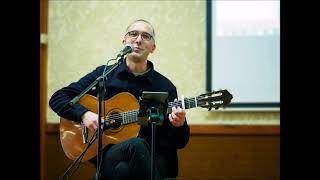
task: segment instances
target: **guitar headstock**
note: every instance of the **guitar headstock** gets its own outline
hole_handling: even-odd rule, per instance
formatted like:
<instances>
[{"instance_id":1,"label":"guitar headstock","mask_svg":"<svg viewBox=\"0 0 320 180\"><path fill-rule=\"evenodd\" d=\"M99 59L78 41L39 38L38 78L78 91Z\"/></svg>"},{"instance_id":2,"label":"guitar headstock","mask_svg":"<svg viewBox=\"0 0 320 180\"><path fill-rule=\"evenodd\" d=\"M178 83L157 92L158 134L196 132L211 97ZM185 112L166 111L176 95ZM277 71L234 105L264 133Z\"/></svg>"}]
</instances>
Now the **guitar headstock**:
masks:
<instances>
[{"instance_id":1,"label":"guitar headstock","mask_svg":"<svg viewBox=\"0 0 320 180\"><path fill-rule=\"evenodd\" d=\"M218 109L230 103L232 98L233 98L232 94L231 94L226 90L217 90L219 91L215 91L203 94L197 97L197 102L198 106L205 108L208 108L209 111L213 108L217 110Z\"/></svg>"}]
</instances>

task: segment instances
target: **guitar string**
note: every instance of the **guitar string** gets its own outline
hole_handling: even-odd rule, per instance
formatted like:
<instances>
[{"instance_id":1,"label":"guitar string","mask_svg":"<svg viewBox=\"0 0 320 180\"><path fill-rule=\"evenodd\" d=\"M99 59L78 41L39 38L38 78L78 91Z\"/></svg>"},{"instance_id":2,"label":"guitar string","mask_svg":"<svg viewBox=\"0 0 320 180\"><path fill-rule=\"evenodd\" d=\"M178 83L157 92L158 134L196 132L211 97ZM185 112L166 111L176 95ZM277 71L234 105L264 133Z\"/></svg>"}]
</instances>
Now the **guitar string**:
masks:
<instances>
[{"instance_id":1,"label":"guitar string","mask_svg":"<svg viewBox=\"0 0 320 180\"><path fill-rule=\"evenodd\" d=\"M111 116L107 116L106 121L109 122L111 120L116 120L114 121L119 122L119 120L125 120L129 118L131 120L125 121L128 122L136 121L135 115L136 117L138 110L134 110L132 111L125 112L109 115ZM196 100L193 98L187 98L186 97L185 102L187 102L190 108L190 104L191 105L195 106L195 101L198 101L206 98L204 97L197 97L197 99ZM169 107L167 108L172 108L174 106L181 106L183 101L179 100L178 101L170 102L168 104Z\"/></svg>"},{"instance_id":2,"label":"guitar string","mask_svg":"<svg viewBox=\"0 0 320 180\"><path fill-rule=\"evenodd\" d=\"M125 121L127 122L136 121L135 115L136 116L138 114L138 110L132 110L132 111L117 113L118 114L113 114L109 116L107 116L106 121L109 122L111 120L115 120L117 122L120 120L124 119L124 120L129 118L131 120ZM177 105L181 106L182 101L179 101L175 102L170 102L169 104L169 108L174 107L172 106L177 106ZM190 108L190 104L191 104L195 105L194 100L195 102L194 98L190 99L187 99L186 102L188 102Z\"/></svg>"},{"instance_id":3,"label":"guitar string","mask_svg":"<svg viewBox=\"0 0 320 180\"><path fill-rule=\"evenodd\" d=\"M116 125L125 123L125 124L137 121L137 115L139 110L134 110L126 112L125 112L109 115L111 116L107 116L106 121L107 122L111 122L109 121L114 120ZM185 102L189 105L188 108L192 107L190 106L191 104L194 108L196 106L195 102L198 101L208 98L204 97L198 96L200 97L192 98L187 98L186 97ZM182 101L180 100L172 102L170 102L168 104L168 110L174 106L182 106Z\"/></svg>"},{"instance_id":4,"label":"guitar string","mask_svg":"<svg viewBox=\"0 0 320 180\"><path fill-rule=\"evenodd\" d=\"M122 115L123 113L125 117L127 115L125 114L130 115L133 113L134 115L136 114L138 110L131 110L133 111L124 112L116 114L115 116L114 114L110 116L117 117L118 114L118 119L119 118L121 117L122 119L123 115ZM172 102L170 102L168 103L169 107L170 108L174 106L180 105L179 106L183 105L182 104L182 101L180 100ZM185 102L188 102L188 104L192 104L195 105L195 101L196 101L194 98L187 98L186 97ZM206 97L200 97L202 96L198 97L197 96L197 101L201 100L206 99Z\"/></svg>"},{"instance_id":5,"label":"guitar string","mask_svg":"<svg viewBox=\"0 0 320 180\"><path fill-rule=\"evenodd\" d=\"M115 114L111 114L113 115L108 116L110 120L110 117L111 116L111 117L116 118L122 118L123 116L127 117L132 115L136 115L139 110L133 110L131 111L123 112ZM172 106L177 106L177 105L181 106L182 102L180 101L176 102L171 102L167 104L169 104L169 108L174 107ZM191 99L188 99L184 102L188 102L188 104L193 104L194 107L195 103L195 99L193 98L189 98ZM190 105L189 106L190 108Z\"/></svg>"},{"instance_id":6,"label":"guitar string","mask_svg":"<svg viewBox=\"0 0 320 180\"><path fill-rule=\"evenodd\" d=\"M137 121L137 115L139 110L132 110L132 111L117 113L118 114L113 114L109 116L106 117L106 122L110 122L112 120L116 121L115 122L115 124L121 124L125 123L125 124ZM195 98L185 98L185 103L187 103L189 109L191 106L191 104L194 108L196 105L195 101L200 101L204 99L209 99L206 97L199 96ZM182 106L182 101L180 100L176 101L170 102L168 104L168 110L169 112L171 108L175 106ZM197 104L198 106L198 103Z\"/></svg>"}]
</instances>

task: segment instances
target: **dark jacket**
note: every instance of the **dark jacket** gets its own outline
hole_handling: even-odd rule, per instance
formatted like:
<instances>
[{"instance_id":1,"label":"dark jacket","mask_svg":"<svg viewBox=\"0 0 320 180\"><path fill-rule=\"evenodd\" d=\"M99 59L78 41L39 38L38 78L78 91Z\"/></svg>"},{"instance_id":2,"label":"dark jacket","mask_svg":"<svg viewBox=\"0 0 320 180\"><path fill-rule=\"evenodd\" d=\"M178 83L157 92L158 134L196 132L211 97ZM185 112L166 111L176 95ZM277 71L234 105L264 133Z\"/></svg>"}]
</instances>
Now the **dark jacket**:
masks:
<instances>
[{"instance_id":1,"label":"dark jacket","mask_svg":"<svg viewBox=\"0 0 320 180\"><path fill-rule=\"evenodd\" d=\"M155 71L152 63L148 60L148 67L150 70L146 74L135 76L129 71L124 60L122 60L123 62L110 74L105 82L106 92L104 99L106 100L121 92L128 92L135 96L138 100L143 91L164 91L169 93L168 101L170 102L177 98L177 93L176 88L171 81L156 71ZM188 143L190 132L189 127L186 120L182 127L174 127L169 121L166 115L162 126L157 126L156 133L156 163L161 177L176 177L178 173L178 166L177 149L183 148ZM105 67L104 65L98 67L93 71L84 76L80 80L69 85L55 92L50 99L49 104L53 111L54 111L60 116L77 122L81 122L81 116L88 110L79 104L75 104L70 108L65 108L68 106L65 106L71 99L79 94L103 73ZM141 127L140 134L145 137L151 148L151 125L147 127ZM96 90L91 90L86 94L97 96L97 91ZM108 65L107 69L111 67Z\"/></svg>"}]
</instances>

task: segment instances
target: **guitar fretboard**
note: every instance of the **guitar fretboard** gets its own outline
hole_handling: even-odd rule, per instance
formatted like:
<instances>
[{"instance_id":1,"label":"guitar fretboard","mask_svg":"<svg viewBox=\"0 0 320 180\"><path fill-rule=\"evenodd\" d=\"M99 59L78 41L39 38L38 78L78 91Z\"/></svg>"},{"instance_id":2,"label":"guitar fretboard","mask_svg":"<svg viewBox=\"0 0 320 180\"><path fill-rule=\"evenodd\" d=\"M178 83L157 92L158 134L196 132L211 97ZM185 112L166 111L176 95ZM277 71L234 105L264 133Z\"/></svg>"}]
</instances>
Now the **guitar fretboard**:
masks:
<instances>
[{"instance_id":1,"label":"guitar fretboard","mask_svg":"<svg viewBox=\"0 0 320 180\"><path fill-rule=\"evenodd\" d=\"M187 109L193 108L198 106L197 101L197 97L193 97L191 98L184 98L184 101L180 100L174 102L170 102L168 103L168 107L167 112L170 113L172 112L172 107L176 106L183 107L183 103L186 110Z\"/></svg>"},{"instance_id":2,"label":"guitar fretboard","mask_svg":"<svg viewBox=\"0 0 320 180\"><path fill-rule=\"evenodd\" d=\"M113 120L117 123L124 124L124 125L127 124L133 123L138 121L138 118L139 110L134 110L130 111L117 113L111 115L106 118L105 125L109 125L109 122ZM169 102L168 104L167 113L171 113L172 111L172 107L176 106L183 107L183 101L185 109L189 109L192 108L197 107L197 97L193 97L191 98L184 98L184 101L180 100L173 102Z\"/></svg>"},{"instance_id":3,"label":"guitar fretboard","mask_svg":"<svg viewBox=\"0 0 320 180\"><path fill-rule=\"evenodd\" d=\"M105 125L107 125L108 126L113 119L116 123L125 124L123 125L133 123L138 121L138 116L139 110L133 110L131 111L124 112L118 113L116 113L111 115L106 118Z\"/></svg>"}]
</instances>

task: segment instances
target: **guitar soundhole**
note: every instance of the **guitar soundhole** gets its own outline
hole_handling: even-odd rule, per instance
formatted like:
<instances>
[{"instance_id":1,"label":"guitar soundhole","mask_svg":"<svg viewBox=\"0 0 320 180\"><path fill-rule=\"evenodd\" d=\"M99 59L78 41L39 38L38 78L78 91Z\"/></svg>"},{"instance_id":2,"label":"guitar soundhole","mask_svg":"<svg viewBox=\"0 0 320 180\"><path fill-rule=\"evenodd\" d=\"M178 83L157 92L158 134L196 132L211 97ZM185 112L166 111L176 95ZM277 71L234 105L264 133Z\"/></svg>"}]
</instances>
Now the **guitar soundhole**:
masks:
<instances>
[{"instance_id":1,"label":"guitar soundhole","mask_svg":"<svg viewBox=\"0 0 320 180\"><path fill-rule=\"evenodd\" d=\"M115 129L120 127L122 123L122 119L123 119L121 114L117 113L112 113L109 117L109 126L110 124L111 128L115 128Z\"/></svg>"}]
</instances>

